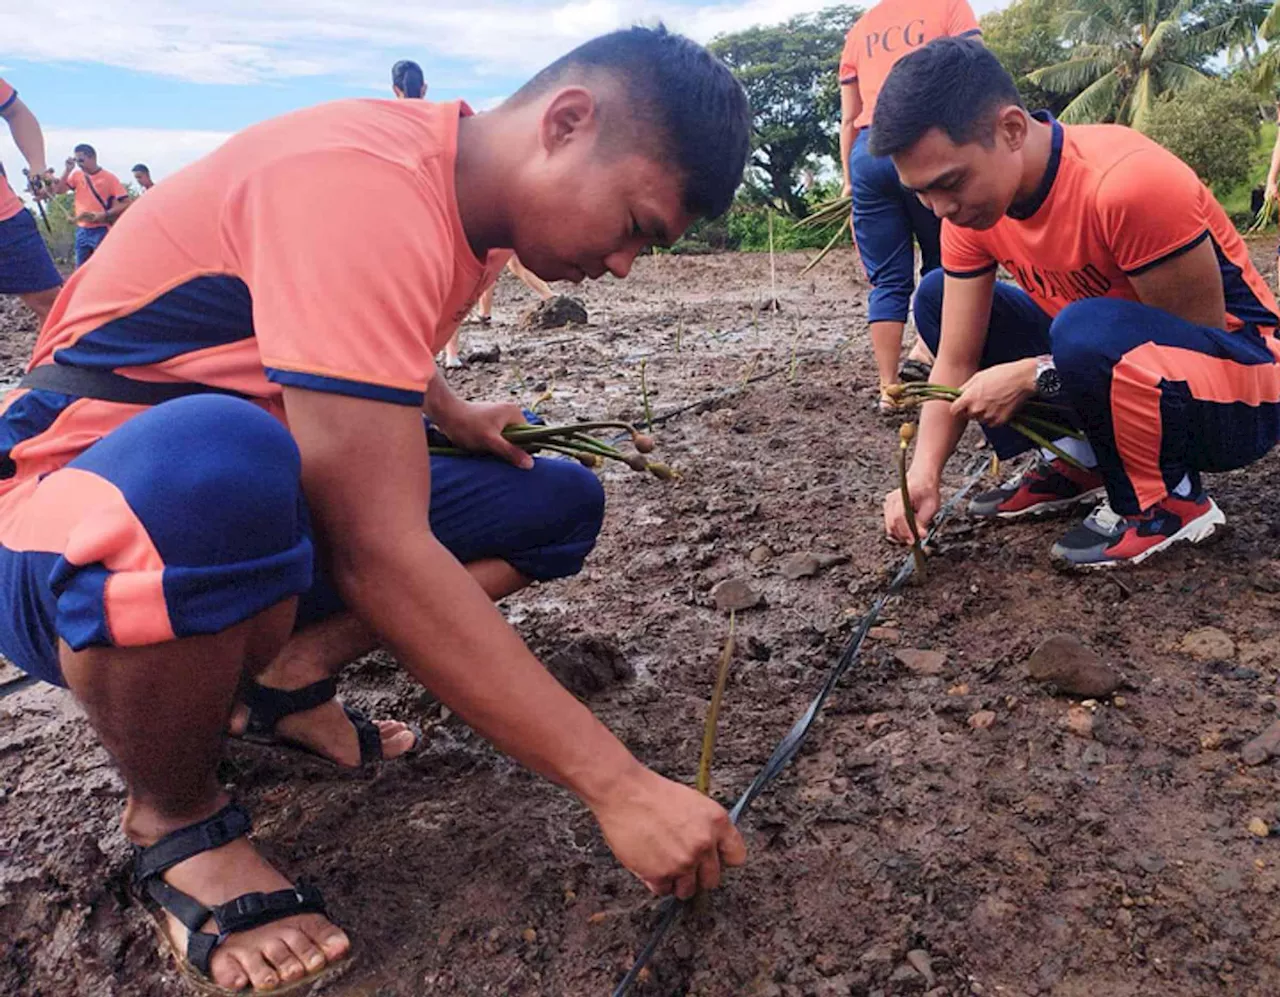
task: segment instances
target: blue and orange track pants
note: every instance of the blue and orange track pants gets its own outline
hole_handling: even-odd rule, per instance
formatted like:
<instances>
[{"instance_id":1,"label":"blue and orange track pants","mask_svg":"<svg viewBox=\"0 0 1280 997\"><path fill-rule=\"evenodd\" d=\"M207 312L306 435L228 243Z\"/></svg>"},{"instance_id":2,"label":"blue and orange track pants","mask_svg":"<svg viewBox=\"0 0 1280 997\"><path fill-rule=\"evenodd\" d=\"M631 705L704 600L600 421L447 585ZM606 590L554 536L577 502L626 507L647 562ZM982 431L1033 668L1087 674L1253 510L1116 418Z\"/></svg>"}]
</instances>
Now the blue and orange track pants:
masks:
<instances>
[{"instance_id":1,"label":"blue and orange track pants","mask_svg":"<svg viewBox=\"0 0 1280 997\"><path fill-rule=\"evenodd\" d=\"M1199 472L1222 472L1246 466L1268 453L1280 437L1280 340L1251 326L1234 332L1196 325L1160 310L1123 299L1095 298L1072 303L1051 320L1020 287L998 281L981 368L1052 353L1063 382L1063 396L1094 449L1112 507L1121 515L1135 515L1157 504L1188 474L1196 482ZM944 274L938 270L922 280L913 308L921 337L936 354L940 341ZM1009 458L1034 446L1019 433L1004 427L984 430L1000 458Z\"/></svg>"},{"instance_id":2,"label":"blue and orange track pants","mask_svg":"<svg viewBox=\"0 0 1280 997\"><path fill-rule=\"evenodd\" d=\"M288 429L252 402L206 394L168 402L134 416L59 469L40 478L16 483L0 502L0 652L28 673L60 685L59 640L77 650L92 646L139 646L221 631L295 595L300 626L343 610L342 603L320 567L300 482L300 457ZM431 530L461 562L500 558L531 579L544 580L575 574L594 545L603 517L604 495L596 476L573 461L539 459L533 471L523 471L494 458L432 458Z\"/></svg>"}]
</instances>

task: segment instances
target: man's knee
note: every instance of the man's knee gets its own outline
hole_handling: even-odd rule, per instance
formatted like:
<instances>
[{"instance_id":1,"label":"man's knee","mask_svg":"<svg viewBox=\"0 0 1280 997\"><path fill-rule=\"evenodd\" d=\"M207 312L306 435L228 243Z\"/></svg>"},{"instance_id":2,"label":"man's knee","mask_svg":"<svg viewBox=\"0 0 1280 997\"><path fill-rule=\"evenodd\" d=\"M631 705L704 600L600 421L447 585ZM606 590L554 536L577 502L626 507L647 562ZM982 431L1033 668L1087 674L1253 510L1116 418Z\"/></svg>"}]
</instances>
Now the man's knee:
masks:
<instances>
[{"instance_id":1,"label":"man's knee","mask_svg":"<svg viewBox=\"0 0 1280 997\"><path fill-rule=\"evenodd\" d=\"M507 559L521 573L536 580L547 580L570 576L580 571L586 558L594 548L604 518L605 496L599 480L593 472L574 461L550 459L538 461L525 500L524 519L530 540L528 546ZM512 538L516 547L523 546L518 538Z\"/></svg>"},{"instance_id":2,"label":"man's knee","mask_svg":"<svg viewBox=\"0 0 1280 997\"><path fill-rule=\"evenodd\" d=\"M941 269L931 271L923 276L916 291L913 306L913 313L919 334L933 354L937 355L940 339L943 292L945 275Z\"/></svg>"},{"instance_id":3,"label":"man's knee","mask_svg":"<svg viewBox=\"0 0 1280 997\"><path fill-rule=\"evenodd\" d=\"M286 426L249 401L217 395L199 395L166 403L131 419L70 465L93 471L116 485L146 524L166 562L192 565L260 559L293 547L306 527L301 495L299 451Z\"/></svg>"},{"instance_id":4,"label":"man's knee","mask_svg":"<svg viewBox=\"0 0 1280 997\"><path fill-rule=\"evenodd\" d=\"M1062 372L1075 375L1091 374L1099 370L1107 352L1110 338L1106 331L1115 325L1117 308L1130 303L1108 299L1096 298L1075 302L1063 309L1054 319L1050 327L1051 347L1055 365Z\"/></svg>"}]
</instances>

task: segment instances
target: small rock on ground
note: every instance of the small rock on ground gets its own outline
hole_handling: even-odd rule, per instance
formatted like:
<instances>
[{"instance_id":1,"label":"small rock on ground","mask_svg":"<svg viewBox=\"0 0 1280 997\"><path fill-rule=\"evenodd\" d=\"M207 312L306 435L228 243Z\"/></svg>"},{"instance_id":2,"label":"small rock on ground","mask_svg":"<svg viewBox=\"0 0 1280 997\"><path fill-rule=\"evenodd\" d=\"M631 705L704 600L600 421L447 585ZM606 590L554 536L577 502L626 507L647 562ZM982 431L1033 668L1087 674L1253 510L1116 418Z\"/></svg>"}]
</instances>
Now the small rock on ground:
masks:
<instances>
[{"instance_id":1,"label":"small rock on ground","mask_svg":"<svg viewBox=\"0 0 1280 997\"><path fill-rule=\"evenodd\" d=\"M525 328L558 328L573 324L584 325L588 323L588 314L582 302L574 298L560 295L539 304L524 315L521 320L521 326Z\"/></svg>"},{"instance_id":2,"label":"small rock on ground","mask_svg":"<svg viewBox=\"0 0 1280 997\"><path fill-rule=\"evenodd\" d=\"M1280 721L1276 721L1265 731L1244 745L1241 752L1242 759L1248 766L1258 766L1274 756L1280 754Z\"/></svg>"},{"instance_id":3,"label":"small rock on ground","mask_svg":"<svg viewBox=\"0 0 1280 997\"><path fill-rule=\"evenodd\" d=\"M897 661L914 674L928 676L935 676L941 674L945 667L947 660L947 656L939 651L904 648L896 651L893 655Z\"/></svg>"},{"instance_id":4,"label":"small rock on ground","mask_svg":"<svg viewBox=\"0 0 1280 997\"><path fill-rule=\"evenodd\" d=\"M717 608L725 612L746 610L759 605L762 599L761 595L744 580L740 578L730 578L720 582L713 587L710 594Z\"/></svg>"},{"instance_id":5,"label":"small rock on ground","mask_svg":"<svg viewBox=\"0 0 1280 997\"><path fill-rule=\"evenodd\" d=\"M1179 646L1180 650L1200 662L1228 660L1235 656L1236 648L1233 639L1221 629L1214 627L1204 627L1192 631L1185 635Z\"/></svg>"},{"instance_id":6,"label":"small rock on ground","mask_svg":"<svg viewBox=\"0 0 1280 997\"><path fill-rule=\"evenodd\" d=\"M1027 662L1032 679L1042 682L1051 682L1066 694L1094 698L1104 697L1116 691L1122 685L1122 677L1102 660L1098 654L1074 637L1066 635L1054 635L1035 648Z\"/></svg>"}]
</instances>

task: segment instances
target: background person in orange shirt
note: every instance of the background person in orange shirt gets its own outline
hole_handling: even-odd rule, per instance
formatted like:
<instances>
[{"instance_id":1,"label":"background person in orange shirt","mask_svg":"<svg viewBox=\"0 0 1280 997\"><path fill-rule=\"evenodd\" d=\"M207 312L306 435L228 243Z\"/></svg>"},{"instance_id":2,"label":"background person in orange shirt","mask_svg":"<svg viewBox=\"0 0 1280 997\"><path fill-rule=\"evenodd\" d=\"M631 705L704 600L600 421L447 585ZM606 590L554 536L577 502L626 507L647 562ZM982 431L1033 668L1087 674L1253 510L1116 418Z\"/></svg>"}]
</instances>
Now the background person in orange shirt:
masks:
<instances>
[{"instance_id":1,"label":"background person in orange shirt","mask_svg":"<svg viewBox=\"0 0 1280 997\"><path fill-rule=\"evenodd\" d=\"M36 226L35 220L9 184L4 169L0 164L0 294L16 294L34 312L42 325L62 284L62 279ZM0 117L4 118L15 143L26 160L31 177L44 177L46 170L44 139L38 121L11 85L0 78Z\"/></svg>"},{"instance_id":2,"label":"background person in orange shirt","mask_svg":"<svg viewBox=\"0 0 1280 997\"><path fill-rule=\"evenodd\" d=\"M920 246L922 275L940 266L939 221L913 196L903 190L890 160L868 152L868 140L881 86L897 60L938 37L980 35L979 25L967 0L883 0L861 16L848 33L840 64L841 106L840 150L844 177L844 194L852 197L853 232L871 287L867 315L881 389L902 379L927 380L931 356L919 339L900 375L899 364L904 329L915 284L915 243ZM892 412L895 403L881 390L880 411Z\"/></svg>"},{"instance_id":3,"label":"background person in orange shirt","mask_svg":"<svg viewBox=\"0 0 1280 997\"><path fill-rule=\"evenodd\" d=\"M1202 486L1200 474L1242 468L1268 453L1280 437L1280 308L1221 205L1187 165L1142 134L1118 125L1064 126L1046 112L1028 113L1009 74L983 45L944 38L899 61L883 86L871 151L891 156L903 184L942 219L942 268L923 279L914 303L917 326L937 354L934 381L963 389L957 401L925 404L906 489L920 521L927 524L938 510L941 472L970 419L978 420L1001 458L1036 449L1031 440L1004 424L1036 394L1053 402L1081 433L1052 441L1074 464L1046 449L1026 471L971 501L972 515L1002 519L1068 511L1107 498L1083 522L1066 532L1050 549L1053 560L1068 567L1097 569L1138 563L1178 542L1201 542L1226 520ZM911 540L900 490L885 498L885 529L898 540ZM1012 274L1017 285L996 280L1000 266Z\"/></svg>"},{"instance_id":4,"label":"background person in orange shirt","mask_svg":"<svg viewBox=\"0 0 1280 997\"><path fill-rule=\"evenodd\" d=\"M75 192L75 216L77 227L75 246L77 268L88 261L106 236L110 227L130 205L130 196L126 188L114 174L98 165L96 150L90 145L82 143L74 148L74 157L68 157L62 177L54 182L54 193L61 193L71 190Z\"/></svg>"}]
</instances>

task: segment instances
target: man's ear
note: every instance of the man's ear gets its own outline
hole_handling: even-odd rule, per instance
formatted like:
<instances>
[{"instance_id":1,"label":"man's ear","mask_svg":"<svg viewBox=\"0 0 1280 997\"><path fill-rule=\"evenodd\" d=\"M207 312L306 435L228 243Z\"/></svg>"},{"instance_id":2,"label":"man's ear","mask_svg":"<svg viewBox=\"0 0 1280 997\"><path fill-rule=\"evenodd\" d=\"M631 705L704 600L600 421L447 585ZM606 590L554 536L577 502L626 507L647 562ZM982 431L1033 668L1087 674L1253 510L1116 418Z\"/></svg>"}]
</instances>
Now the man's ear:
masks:
<instances>
[{"instance_id":1,"label":"man's ear","mask_svg":"<svg viewBox=\"0 0 1280 997\"><path fill-rule=\"evenodd\" d=\"M999 111L996 118L995 133L997 140L1004 142L1009 150L1015 152L1020 151L1025 143L1029 128L1028 114L1021 108L1015 105L1007 105Z\"/></svg>"},{"instance_id":2,"label":"man's ear","mask_svg":"<svg viewBox=\"0 0 1280 997\"><path fill-rule=\"evenodd\" d=\"M594 139L599 127L598 103L592 92L584 87L575 86L565 88L555 93L546 106L541 119L540 140L545 151L552 154L571 144Z\"/></svg>"}]
</instances>

